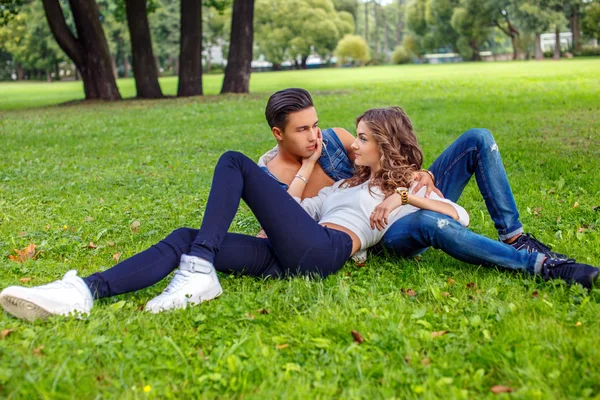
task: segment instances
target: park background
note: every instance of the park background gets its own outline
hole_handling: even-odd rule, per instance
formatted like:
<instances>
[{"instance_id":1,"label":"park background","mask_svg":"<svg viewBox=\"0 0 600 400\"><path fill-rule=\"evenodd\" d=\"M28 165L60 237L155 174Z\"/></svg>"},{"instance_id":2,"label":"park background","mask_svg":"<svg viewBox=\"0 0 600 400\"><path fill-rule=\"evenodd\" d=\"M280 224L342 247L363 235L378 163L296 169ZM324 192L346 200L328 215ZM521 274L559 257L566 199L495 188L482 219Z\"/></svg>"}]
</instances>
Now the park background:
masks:
<instances>
[{"instance_id":1,"label":"park background","mask_svg":"<svg viewBox=\"0 0 600 400\"><path fill-rule=\"evenodd\" d=\"M0 39L3 79L0 88L0 285L38 285L58 279L69 269L77 269L82 276L105 269L151 245L179 226L199 227L216 160L226 150L239 150L255 159L275 144L263 114L270 93L289 86L305 87L312 93L322 127L342 126L355 134L354 118L369 107L401 105L413 120L427 165L464 131L473 127L490 128L499 146L526 230L582 262L600 266L600 134L600 59L593 57L598 36L592 29L598 2L462 0L456 1L271 1L200 2L57 0L33 1L3 0ZM143 312L143 305L165 287L166 281L139 292L99 301L84 320L59 317L31 324L0 314L0 398L442 398L594 398L598 396L600 292L457 261L432 248L417 258L371 257L363 268L349 262L340 272L324 280L261 280L221 275L224 292L220 299L184 310L153 315ZM474 181L469 184L459 202L470 212L472 230L496 238L496 232ZM253 235L260 227L244 204L230 229ZM87 6L98 13L84 25L76 24L73 15ZM536 54L537 37L542 51L559 32L560 47ZM57 41L49 26L69 28ZM511 25L519 32L517 40L502 32ZM55 18L48 23L44 6ZM147 31L139 29L147 15Z\"/></svg>"}]
</instances>

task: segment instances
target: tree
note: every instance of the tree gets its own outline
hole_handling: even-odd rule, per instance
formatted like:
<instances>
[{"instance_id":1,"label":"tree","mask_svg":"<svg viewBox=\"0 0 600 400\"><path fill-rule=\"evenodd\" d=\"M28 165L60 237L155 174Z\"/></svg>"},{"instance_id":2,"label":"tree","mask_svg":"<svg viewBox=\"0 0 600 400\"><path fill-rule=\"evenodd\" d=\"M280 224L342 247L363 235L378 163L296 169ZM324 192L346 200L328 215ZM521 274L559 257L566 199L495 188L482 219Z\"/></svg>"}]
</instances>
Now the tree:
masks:
<instances>
[{"instance_id":1,"label":"tree","mask_svg":"<svg viewBox=\"0 0 600 400\"><path fill-rule=\"evenodd\" d=\"M512 12L511 5L512 5L510 0L501 0L499 1L495 1L495 6L493 12L495 15L493 21L496 26L501 31L510 38L513 49L513 55L512 59L515 60L518 58L518 40L520 33L510 18Z\"/></svg>"},{"instance_id":2,"label":"tree","mask_svg":"<svg viewBox=\"0 0 600 400\"><path fill-rule=\"evenodd\" d=\"M549 29L552 21L556 19L556 13L548 9L542 4L542 0L525 0L521 3L516 3L513 11L518 22L518 25L524 30L535 34L536 59L539 60L543 59L543 52L541 46L541 33Z\"/></svg>"},{"instance_id":3,"label":"tree","mask_svg":"<svg viewBox=\"0 0 600 400\"><path fill-rule=\"evenodd\" d=\"M67 25L62 8L58 0L42 0L51 32L59 45L77 67L81 74L84 85L85 99L121 100L113 73L112 63L108 46L100 21L97 3L93 0L69 0L70 8L73 14L77 36L74 35Z\"/></svg>"},{"instance_id":4,"label":"tree","mask_svg":"<svg viewBox=\"0 0 600 400\"><path fill-rule=\"evenodd\" d=\"M358 63L363 65L370 60L368 43L360 36L347 34L339 41L335 50L334 53L342 65L347 62L351 62L354 64Z\"/></svg>"},{"instance_id":5,"label":"tree","mask_svg":"<svg viewBox=\"0 0 600 400\"><path fill-rule=\"evenodd\" d=\"M595 2L590 4L589 4L585 10L585 16L582 25L584 33L589 36L593 38L600 39L600 2Z\"/></svg>"},{"instance_id":6,"label":"tree","mask_svg":"<svg viewBox=\"0 0 600 400\"><path fill-rule=\"evenodd\" d=\"M144 98L162 98L162 92L158 80L158 68L154 57L147 14L147 0L125 0L127 20L130 34L132 58L133 69L137 93L137 97Z\"/></svg>"},{"instance_id":7,"label":"tree","mask_svg":"<svg viewBox=\"0 0 600 400\"><path fill-rule=\"evenodd\" d=\"M158 57L165 69L175 75L179 75L179 60L180 44L181 22L181 0L160 0L158 7L149 17L150 22L151 34L154 40L154 54Z\"/></svg>"},{"instance_id":8,"label":"tree","mask_svg":"<svg viewBox=\"0 0 600 400\"><path fill-rule=\"evenodd\" d=\"M254 0L235 0L233 6L228 59L221 93L248 93L251 70L253 39Z\"/></svg>"},{"instance_id":9,"label":"tree","mask_svg":"<svg viewBox=\"0 0 600 400\"><path fill-rule=\"evenodd\" d=\"M178 96L194 96L203 94L202 83L202 5L200 1L194 0L181 0L181 23L180 46L179 67Z\"/></svg>"},{"instance_id":10,"label":"tree","mask_svg":"<svg viewBox=\"0 0 600 400\"><path fill-rule=\"evenodd\" d=\"M452 27L461 35L457 43L459 50L464 57L472 59L474 61L480 61L480 48L490 33L493 17L493 8L488 0L461 0L458 7L454 9L451 21Z\"/></svg>"}]
</instances>

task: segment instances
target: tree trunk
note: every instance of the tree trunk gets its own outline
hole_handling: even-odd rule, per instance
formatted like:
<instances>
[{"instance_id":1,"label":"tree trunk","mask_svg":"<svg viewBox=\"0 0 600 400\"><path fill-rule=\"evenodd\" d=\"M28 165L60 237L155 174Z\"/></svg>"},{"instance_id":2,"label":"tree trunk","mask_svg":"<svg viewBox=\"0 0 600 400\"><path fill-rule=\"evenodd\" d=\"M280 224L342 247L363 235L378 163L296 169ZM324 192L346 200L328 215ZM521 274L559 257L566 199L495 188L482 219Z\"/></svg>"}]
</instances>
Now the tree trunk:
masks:
<instances>
[{"instance_id":1,"label":"tree trunk","mask_svg":"<svg viewBox=\"0 0 600 400\"><path fill-rule=\"evenodd\" d=\"M275 71L281 71L282 67L281 69L281 64L279 63L272 63L272 70Z\"/></svg>"},{"instance_id":2,"label":"tree trunk","mask_svg":"<svg viewBox=\"0 0 600 400\"><path fill-rule=\"evenodd\" d=\"M537 32L535 34L535 48L536 46L535 55L535 59L539 61L544 59L544 57L541 45L541 34Z\"/></svg>"},{"instance_id":3,"label":"tree trunk","mask_svg":"<svg viewBox=\"0 0 600 400\"><path fill-rule=\"evenodd\" d=\"M515 35L511 36L511 41L513 49L513 54L512 58L513 60L517 60L518 58L518 50L517 37L518 36Z\"/></svg>"},{"instance_id":4,"label":"tree trunk","mask_svg":"<svg viewBox=\"0 0 600 400\"><path fill-rule=\"evenodd\" d=\"M100 21L98 6L95 0L68 0L72 11L77 33L77 39L67 25L59 0L43 0L46 17L53 35L59 45L75 64L81 73L84 83L85 99L117 100L121 99L112 70L111 58L107 42Z\"/></svg>"},{"instance_id":5,"label":"tree trunk","mask_svg":"<svg viewBox=\"0 0 600 400\"><path fill-rule=\"evenodd\" d=\"M129 65L130 67L128 57L127 55L124 55L123 60L123 77L126 78L128 77Z\"/></svg>"},{"instance_id":6,"label":"tree trunk","mask_svg":"<svg viewBox=\"0 0 600 400\"><path fill-rule=\"evenodd\" d=\"M579 19L578 15L575 10L573 14L570 18L570 23L572 35L572 47L574 51L578 51L581 50L580 30L579 25Z\"/></svg>"},{"instance_id":7,"label":"tree trunk","mask_svg":"<svg viewBox=\"0 0 600 400\"><path fill-rule=\"evenodd\" d=\"M560 43L560 31L558 25L557 25L555 29L555 45L554 50L553 59L557 60L561 58L561 55L560 50L561 52Z\"/></svg>"},{"instance_id":8,"label":"tree trunk","mask_svg":"<svg viewBox=\"0 0 600 400\"><path fill-rule=\"evenodd\" d=\"M130 34L133 72L136 88L138 98L159 98L163 97L158 80L158 72L154 58L147 15L147 4L146 0L126 0L125 3L128 26Z\"/></svg>"},{"instance_id":9,"label":"tree trunk","mask_svg":"<svg viewBox=\"0 0 600 400\"><path fill-rule=\"evenodd\" d=\"M301 57L301 61L300 63L301 69L307 69L307 58L310 56L306 55L302 55Z\"/></svg>"},{"instance_id":10,"label":"tree trunk","mask_svg":"<svg viewBox=\"0 0 600 400\"><path fill-rule=\"evenodd\" d=\"M479 53L479 51L478 44L475 42L471 42L471 44L470 45L473 51L472 61L481 61L481 57Z\"/></svg>"},{"instance_id":11,"label":"tree trunk","mask_svg":"<svg viewBox=\"0 0 600 400\"><path fill-rule=\"evenodd\" d=\"M60 67L58 62L56 62L55 65L55 72L56 76L55 79L56 81L60 81Z\"/></svg>"},{"instance_id":12,"label":"tree trunk","mask_svg":"<svg viewBox=\"0 0 600 400\"><path fill-rule=\"evenodd\" d=\"M117 59L116 55L111 55L113 73L115 80L118 80L118 72L117 63Z\"/></svg>"},{"instance_id":13,"label":"tree trunk","mask_svg":"<svg viewBox=\"0 0 600 400\"><path fill-rule=\"evenodd\" d=\"M368 45L369 41L369 23L368 5L370 0L368 0L364 2L365 20L365 40L367 43Z\"/></svg>"},{"instance_id":14,"label":"tree trunk","mask_svg":"<svg viewBox=\"0 0 600 400\"><path fill-rule=\"evenodd\" d=\"M231 33L228 59L221 93L248 93L251 70L253 35L253 24L254 0L234 0L231 28Z\"/></svg>"},{"instance_id":15,"label":"tree trunk","mask_svg":"<svg viewBox=\"0 0 600 400\"><path fill-rule=\"evenodd\" d=\"M18 63L17 66L17 80L24 80L25 78L25 71L22 65L23 64Z\"/></svg>"},{"instance_id":16,"label":"tree trunk","mask_svg":"<svg viewBox=\"0 0 600 400\"><path fill-rule=\"evenodd\" d=\"M51 72L52 71L48 70L46 72L46 79L48 83L52 82L52 79Z\"/></svg>"},{"instance_id":17,"label":"tree trunk","mask_svg":"<svg viewBox=\"0 0 600 400\"><path fill-rule=\"evenodd\" d=\"M181 0L181 19L179 69L178 91L176 95L180 97L189 96L203 95L202 78L202 6L201 1L193 0Z\"/></svg>"},{"instance_id":18,"label":"tree trunk","mask_svg":"<svg viewBox=\"0 0 600 400\"><path fill-rule=\"evenodd\" d=\"M398 46L402 44L403 37L404 23L404 10L402 9L405 3L405 0L398 0L398 20L396 34L396 46Z\"/></svg>"}]
</instances>

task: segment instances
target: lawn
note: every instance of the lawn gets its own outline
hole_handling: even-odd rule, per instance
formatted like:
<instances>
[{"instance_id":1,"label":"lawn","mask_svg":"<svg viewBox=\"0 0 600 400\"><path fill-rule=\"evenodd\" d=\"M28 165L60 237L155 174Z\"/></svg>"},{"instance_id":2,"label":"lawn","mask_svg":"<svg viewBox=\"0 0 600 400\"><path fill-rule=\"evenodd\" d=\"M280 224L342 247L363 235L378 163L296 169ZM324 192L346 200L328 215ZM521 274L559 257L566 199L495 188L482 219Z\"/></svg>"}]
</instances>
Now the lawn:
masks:
<instances>
[{"instance_id":1,"label":"lawn","mask_svg":"<svg viewBox=\"0 0 600 400\"><path fill-rule=\"evenodd\" d=\"M224 150L239 150L256 159L274 144L263 114L268 94L285 87L300 86L312 91L322 127L340 126L354 132L353 119L367 108L395 104L405 108L416 128L428 164L456 138L470 127L490 128L500 148L526 230L580 261L600 266L600 82L597 77L600 60L560 61L377 67L253 74L249 96L217 96L221 76L205 76L205 97L151 101L57 105L83 97L81 83L0 83L0 288L13 284L36 285L58 279L71 268L83 276L105 269L151 245L179 226L199 227L215 163ZM349 262L340 272L324 280L261 280L221 275L224 294L217 300L184 310L154 315L141 311L145 303L164 289L167 280L143 291L98 301L89 317L83 319L57 318L31 324L0 313L0 397L5 398L356 398L584 398L600 396L600 323L600 289L589 292L557 282L542 282L525 275L465 264L431 248L418 259L371 257L364 268ZM474 182L470 183L459 202L470 212L472 230L496 238L494 227ZM230 229L252 235L259 224L244 205ZM34 242L39 252L35 260L17 263L7 257ZM133 80L118 82L124 97L134 96ZM177 79L161 79L165 94L175 94ZM512 388L512 393L496 395L491 390L496 384ZM355 343L351 331L359 331L365 342Z\"/></svg>"}]
</instances>

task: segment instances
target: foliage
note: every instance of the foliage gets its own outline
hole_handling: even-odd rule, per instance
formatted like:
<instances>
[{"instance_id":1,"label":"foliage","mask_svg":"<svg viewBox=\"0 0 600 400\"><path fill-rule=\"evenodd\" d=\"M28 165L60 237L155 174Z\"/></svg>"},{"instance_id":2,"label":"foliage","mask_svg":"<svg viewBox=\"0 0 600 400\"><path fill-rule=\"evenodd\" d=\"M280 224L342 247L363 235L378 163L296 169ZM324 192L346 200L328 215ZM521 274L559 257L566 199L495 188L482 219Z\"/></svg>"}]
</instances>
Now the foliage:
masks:
<instances>
[{"instance_id":1,"label":"foliage","mask_svg":"<svg viewBox=\"0 0 600 400\"><path fill-rule=\"evenodd\" d=\"M338 43L334 53L342 65L348 62L355 64L358 63L363 64L370 59L369 50L367 43L363 38L357 35L345 35Z\"/></svg>"},{"instance_id":2,"label":"foliage","mask_svg":"<svg viewBox=\"0 0 600 400\"><path fill-rule=\"evenodd\" d=\"M412 58L412 54L402 46L397 46L392 55L392 62L395 64L405 64L410 63Z\"/></svg>"},{"instance_id":3,"label":"foliage","mask_svg":"<svg viewBox=\"0 0 600 400\"><path fill-rule=\"evenodd\" d=\"M590 37L592 37L600 40L600 1L595 1L587 6L585 10L585 16L582 23L583 32Z\"/></svg>"}]
</instances>

